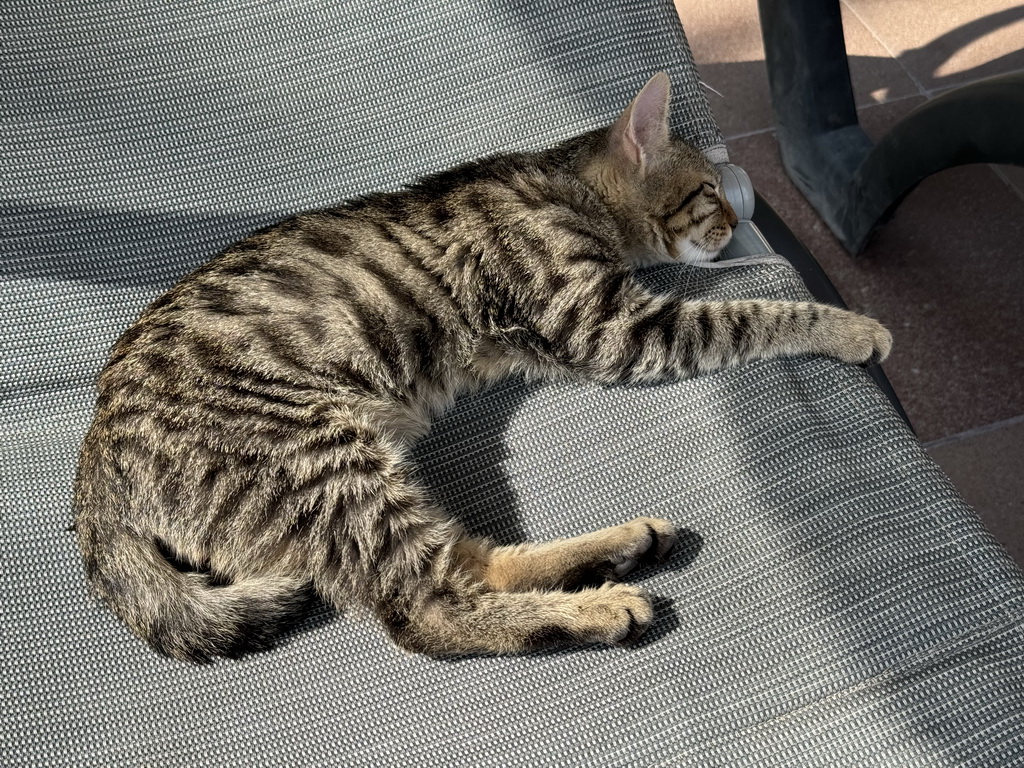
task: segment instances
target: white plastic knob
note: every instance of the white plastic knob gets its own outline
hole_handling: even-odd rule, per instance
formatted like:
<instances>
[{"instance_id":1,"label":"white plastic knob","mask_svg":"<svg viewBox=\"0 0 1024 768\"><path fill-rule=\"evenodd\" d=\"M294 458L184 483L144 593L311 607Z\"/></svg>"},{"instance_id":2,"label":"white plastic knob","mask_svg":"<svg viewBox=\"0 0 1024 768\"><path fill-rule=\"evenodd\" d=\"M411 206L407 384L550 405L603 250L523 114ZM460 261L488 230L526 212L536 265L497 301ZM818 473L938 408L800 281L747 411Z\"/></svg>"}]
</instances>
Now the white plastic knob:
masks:
<instances>
[{"instance_id":1,"label":"white plastic knob","mask_svg":"<svg viewBox=\"0 0 1024 768\"><path fill-rule=\"evenodd\" d=\"M724 194L740 220L750 220L754 214L755 200L753 186L747 173L740 167L731 163L718 166L722 174L722 189Z\"/></svg>"}]
</instances>

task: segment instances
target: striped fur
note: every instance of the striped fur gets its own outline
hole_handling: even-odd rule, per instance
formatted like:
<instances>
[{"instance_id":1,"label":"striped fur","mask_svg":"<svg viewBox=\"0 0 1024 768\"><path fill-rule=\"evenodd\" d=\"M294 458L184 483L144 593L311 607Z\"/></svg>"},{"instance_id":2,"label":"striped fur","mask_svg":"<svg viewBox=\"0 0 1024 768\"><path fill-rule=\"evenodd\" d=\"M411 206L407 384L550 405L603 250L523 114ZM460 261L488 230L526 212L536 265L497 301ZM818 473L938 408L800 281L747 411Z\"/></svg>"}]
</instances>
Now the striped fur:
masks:
<instances>
[{"instance_id":1,"label":"striped fur","mask_svg":"<svg viewBox=\"0 0 1024 768\"><path fill-rule=\"evenodd\" d=\"M433 175L399 192L373 195L285 221L226 250L153 303L118 342L100 378L95 419L82 448L75 494L77 534L91 587L133 631L170 656L197 661L266 645L313 591L339 609L356 604L373 610L400 646L426 653L513 652L560 643L629 642L653 619L650 599L635 587L614 583L639 563L664 557L677 537L671 522L643 517L578 539L501 548L467 536L410 476L409 447L458 394L510 375L590 379L611 384L679 378L774 355L825 354L853 364L886 356L890 335L872 320L822 305L760 301L686 302L650 293L632 278L637 263L710 260L727 243L737 219L720 193L718 172L695 150L667 133L668 79L661 73L651 80L614 125L538 153L498 155Z\"/></svg>"}]
</instances>

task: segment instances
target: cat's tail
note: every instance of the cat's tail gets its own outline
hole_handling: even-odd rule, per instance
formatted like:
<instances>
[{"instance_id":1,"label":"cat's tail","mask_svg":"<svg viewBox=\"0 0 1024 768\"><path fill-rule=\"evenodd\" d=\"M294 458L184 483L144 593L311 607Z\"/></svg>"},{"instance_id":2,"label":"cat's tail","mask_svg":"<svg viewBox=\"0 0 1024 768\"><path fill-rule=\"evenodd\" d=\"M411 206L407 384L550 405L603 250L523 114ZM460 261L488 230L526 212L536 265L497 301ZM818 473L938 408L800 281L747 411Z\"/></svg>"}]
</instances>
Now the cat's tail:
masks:
<instances>
[{"instance_id":1,"label":"cat's tail","mask_svg":"<svg viewBox=\"0 0 1024 768\"><path fill-rule=\"evenodd\" d=\"M206 574L178 570L165 556L156 542L138 535L115 520L80 514L75 527L84 558L87 575L94 592L139 636L166 655L188 661L206 661L216 656L236 656L242 652L269 647L278 631L307 606L313 592L308 585L296 579L274 576L249 577L224 585L214 584Z\"/></svg>"}]
</instances>

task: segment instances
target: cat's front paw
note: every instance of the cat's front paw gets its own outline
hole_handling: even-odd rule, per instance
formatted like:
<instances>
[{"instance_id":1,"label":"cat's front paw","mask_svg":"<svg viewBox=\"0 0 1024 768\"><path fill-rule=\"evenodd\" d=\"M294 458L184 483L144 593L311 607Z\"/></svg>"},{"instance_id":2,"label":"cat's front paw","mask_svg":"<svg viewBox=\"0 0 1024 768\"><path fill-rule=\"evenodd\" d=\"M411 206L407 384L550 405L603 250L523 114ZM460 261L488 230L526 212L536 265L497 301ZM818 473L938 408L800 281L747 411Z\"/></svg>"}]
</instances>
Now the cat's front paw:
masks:
<instances>
[{"instance_id":1,"label":"cat's front paw","mask_svg":"<svg viewBox=\"0 0 1024 768\"><path fill-rule=\"evenodd\" d=\"M626 645L634 642L642 636L653 620L654 612L650 599L645 591L630 585L609 583L599 588L588 590L580 594L581 599L580 634L587 642L598 642L613 645Z\"/></svg>"},{"instance_id":2,"label":"cat's front paw","mask_svg":"<svg viewBox=\"0 0 1024 768\"><path fill-rule=\"evenodd\" d=\"M844 362L856 364L879 363L886 359L892 347L892 337L890 332L875 319L849 312L843 312L838 334L833 340L831 351L833 355Z\"/></svg>"}]
</instances>

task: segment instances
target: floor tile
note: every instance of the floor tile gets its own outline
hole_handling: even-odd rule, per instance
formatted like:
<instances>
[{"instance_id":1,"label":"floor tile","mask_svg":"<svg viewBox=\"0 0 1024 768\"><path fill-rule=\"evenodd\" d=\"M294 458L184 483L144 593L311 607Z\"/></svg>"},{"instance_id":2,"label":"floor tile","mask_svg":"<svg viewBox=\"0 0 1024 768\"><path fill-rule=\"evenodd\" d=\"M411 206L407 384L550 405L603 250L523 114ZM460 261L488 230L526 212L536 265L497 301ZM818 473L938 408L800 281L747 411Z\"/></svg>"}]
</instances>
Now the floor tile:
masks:
<instances>
[{"instance_id":1,"label":"floor tile","mask_svg":"<svg viewBox=\"0 0 1024 768\"><path fill-rule=\"evenodd\" d=\"M1024 167L999 165L1001 166L995 166L998 175L1024 200Z\"/></svg>"},{"instance_id":2,"label":"floor tile","mask_svg":"<svg viewBox=\"0 0 1024 768\"><path fill-rule=\"evenodd\" d=\"M872 140L878 141L895 125L915 109L928 102L928 98L922 95L909 97L893 101L880 105L862 108L858 112L859 121L862 128Z\"/></svg>"},{"instance_id":3,"label":"floor tile","mask_svg":"<svg viewBox=\"0 0 1024 768\"><path fill-rule=\"evenodd\" d=\"M682 21L703 81L717 92L710 92L709 97L716 120L727 139L774 127L759 19L756 0L723 0L719 2L692 2L676 0L676 7ZM856 104L860 106L884 102L919 94L919 88L860 19L843 5L844 34Z\"/></svg>"},{"instance_id":4,"label":"floor tile","mask_svg":"<svg viewBox=\"0 0 1024 768\"><path fill-rule=\"evenodd\" d=\"M716 91L708 94L716 121L726 138L772 128L774 120L769 97L763 46L757 12L757 0L721 0L717 2L676 0L676 6L700 72L701 80Z\"/></svg>"},{"instance_id":5,"label":"floor tile","mask_svg":"<svg viewBox=\"0 0 1024 768\"><path fill-rule=\"evenodd\" d=\"M846 5L841 5L842 19L845 43L856 104L860 106L882 103L920 94L920 90L904 69L892 56L878 39Z\"/></svg>"},{"instance_id":6,"label":"floor tile","mask_svg":"<svg viewBox=\"0 0 1024 768\"><path fill-rule=\"evenodd\" d=\"M932 0L842 0L924 91L931 91L1005 72L1024 69L1024 7L1013 0L972 0L968 2L938 2Z\"/></svg>"},{"instance_id":7,"label":"floor tile","mask_svg":"<svg viewBox=\"0 0 1024 768\"><path fill-rule=\"evenodd\" d=\"M1024 261L1019 257L1024 243L1024 204L988 166L970 166L950 170L929 178L910 194L860 258L850 257L781 170L774 135L764 134L728 142L732 160L748 170L755 186L809 248L852 308L875 316L892 329L897 343L885 369L922 440L933 440L1024 413L1024 347L1018 334L1007 330L1024 326Z\"/></svg>"},{"instance_id":8,"label":"floor tile","mask_svg":"<svg viewBox=\"0 0 1024 768\"><path fill-rule=\"evenodd\" d=\"M893 329L897 344L885 368L922 440L1003 544L1024 564L1024 340L1024 168L980 165L950 169L925 180L902 202L859 259L850 257L785 174L778 157L755 0L675 0L704 79L726 96L710 98L733 160L747 169L756 187L817 258L851 307L879 318ZM930 0L843 0L844 33L862 128L876 140L935 92L993 74L1024 69L1024 6L1017 0L972 0L964 5Z\"/></svg>"},{"instance_id":9,"label":"floor tile","mask_svg":"<svg viewBox=\"0 0 1024 768\"><path fill-rule=\"evenodd\" d=\"M1024 419L1018 419L1008 425L948 442L929 448L929 453L944 470L965 499L978 513L988 528L1020 566L1024 567L1024 506L1024 461Z\"/></svg>"}]
</instances>

